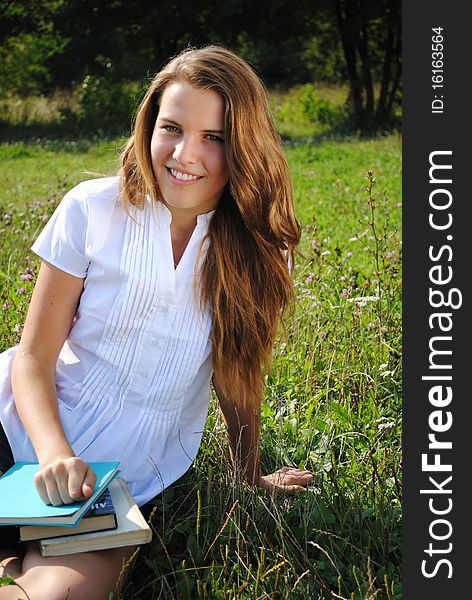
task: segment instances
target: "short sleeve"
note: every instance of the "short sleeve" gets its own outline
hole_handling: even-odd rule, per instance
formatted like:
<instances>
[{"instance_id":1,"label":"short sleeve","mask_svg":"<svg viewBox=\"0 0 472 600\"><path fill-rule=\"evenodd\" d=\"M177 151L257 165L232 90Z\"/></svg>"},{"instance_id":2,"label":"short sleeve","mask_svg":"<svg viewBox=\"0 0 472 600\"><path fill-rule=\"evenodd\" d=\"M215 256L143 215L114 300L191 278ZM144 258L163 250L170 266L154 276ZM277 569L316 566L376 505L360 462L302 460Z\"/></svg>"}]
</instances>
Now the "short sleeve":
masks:
<instances>
[{"instance_id":1,"label":"short sleeve","mask_svg":"<svg viewBox=\"0 0 472 600\"><path fill-rule=\"evenodd\" d=\"M87 195L84 186L80 184L66 194L31 248L36 254L49 263L67 273L77 277L85 278L90 261L86 251L87 243L88 219Z\"/></svg>"}]
</instances>

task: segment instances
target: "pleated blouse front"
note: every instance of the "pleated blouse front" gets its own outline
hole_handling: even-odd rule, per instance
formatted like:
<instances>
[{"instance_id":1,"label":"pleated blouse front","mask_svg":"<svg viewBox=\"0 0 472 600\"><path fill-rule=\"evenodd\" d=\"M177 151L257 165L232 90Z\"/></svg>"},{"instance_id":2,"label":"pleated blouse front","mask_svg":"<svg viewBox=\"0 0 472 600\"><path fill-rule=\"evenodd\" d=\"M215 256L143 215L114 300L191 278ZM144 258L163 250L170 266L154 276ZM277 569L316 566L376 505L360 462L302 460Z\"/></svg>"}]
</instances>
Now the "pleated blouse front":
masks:
<instances>
[{"instance_id":1,"label":"pleated blouse front","mask_svg":"<svg viewBox=\"0 0 472 600\"><path fill-rule=\"evenodd\" d=\"M171 213L163 204L149 199L142 210L134 210L129 217L122 208L117 177L82 182L66 195L31 249L44 259L67 273L84 279L84 288L74 323L57 362L56 383L60 415L67 436L76 454L88 461L120 460L122 473L138 503L143 504L184 474L195 458L201 439L208 408L211 374L211 319L209 310L200 310L194 284L194 269L203 243L198 270L206 248L205 238L213 212L197 216L197 225L178 266L174 268L170 231ZM10 379L14 348L0 355L0 418L17 460L36 460L34 451L18 416L12 397Z\"/></svg>"}]
</instances>

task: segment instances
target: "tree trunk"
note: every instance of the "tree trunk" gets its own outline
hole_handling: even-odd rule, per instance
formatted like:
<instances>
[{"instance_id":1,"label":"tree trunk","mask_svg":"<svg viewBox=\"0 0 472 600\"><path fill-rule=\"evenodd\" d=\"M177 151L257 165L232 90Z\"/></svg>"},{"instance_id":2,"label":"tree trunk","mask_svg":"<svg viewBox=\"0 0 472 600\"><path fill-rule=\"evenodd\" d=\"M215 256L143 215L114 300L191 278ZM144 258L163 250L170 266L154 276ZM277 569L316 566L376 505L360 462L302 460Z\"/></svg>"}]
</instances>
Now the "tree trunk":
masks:
<instances>
[{"instance_id":1,"label":"tree trunk","mask_svg":"<svg viewBox=\"0 0 472 600\"><path fill-rule=\"evenodd\" d=\"M363 78L363 82L365 94L365 114L372 117L374 110L374 96L369 53L368 48L367 17L365 9L364 0L359 0L359 11L358 18L360 18L359 34L358 39L358 50L361 61Z\"/></svg>"},{"instance_id":2,"label":"tree trunk","mask_svg":"<svg viewBox=\"0 0 472 600\"><path fill-rule=\"evenodd\" d=\"M399 85L402 71L401 40L401 26L402 25L398 24L397 29L394 56L396 60L395 65L395 73L387 102L386 109L386 115L391 115L393 110L393 105L395 100L395 96Z\"/></svg>"},{"instance_id":3,"label":"tree trunk","mask_svg":"<svg viewBox=\"0 0 472 600\"><path fill-rule=\"evenodd\" d=\"M362 124L363 108L362 93L361 82L357 71L356 58L356 47L354 41L352 15L349 10L349 0L335 0L336 12L339 30L344 54L346 62L347 71L350 83L350 94L355 114L360 124Z\"/></svg>"},{"instance_id":4,"label":"tree trunk","mask_svg":"<svg viewBox=\"0 0 472 600\"><path fill-rule=\"evenodd\" d=\"M398 88L401 72L401 25L399 17L399 7L396 0L389 0L388 5L387 24L388 22L388 33L383 64L381 90L376 110L376 117L379 122L386 120L391 114L396 91ZM393 74L392 69L395 60L395 71Z\"/></svg>"}]
</instances>

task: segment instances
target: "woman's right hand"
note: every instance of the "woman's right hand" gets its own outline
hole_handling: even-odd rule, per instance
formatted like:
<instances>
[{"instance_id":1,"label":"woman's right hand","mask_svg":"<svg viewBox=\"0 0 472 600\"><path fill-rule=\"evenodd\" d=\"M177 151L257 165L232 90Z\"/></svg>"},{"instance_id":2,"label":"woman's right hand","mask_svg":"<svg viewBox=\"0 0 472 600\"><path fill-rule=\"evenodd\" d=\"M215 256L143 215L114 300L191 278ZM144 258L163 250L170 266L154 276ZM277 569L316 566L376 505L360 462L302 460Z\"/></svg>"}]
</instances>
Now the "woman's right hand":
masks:
<instances>
[{"instance_id":1,"label":"woman's right hand","mask_svg":"<svg viewBox=\"0 0 472 600\"><path fill-rule=\"evenodd\" d=\"M34 475L34 481L37 491L43 502L57 506L84 500L92 494L96 481L96 475L89 465L77 456L72 456L54 460L40 465L40 470Z\"/></svg>"}]
</instances>

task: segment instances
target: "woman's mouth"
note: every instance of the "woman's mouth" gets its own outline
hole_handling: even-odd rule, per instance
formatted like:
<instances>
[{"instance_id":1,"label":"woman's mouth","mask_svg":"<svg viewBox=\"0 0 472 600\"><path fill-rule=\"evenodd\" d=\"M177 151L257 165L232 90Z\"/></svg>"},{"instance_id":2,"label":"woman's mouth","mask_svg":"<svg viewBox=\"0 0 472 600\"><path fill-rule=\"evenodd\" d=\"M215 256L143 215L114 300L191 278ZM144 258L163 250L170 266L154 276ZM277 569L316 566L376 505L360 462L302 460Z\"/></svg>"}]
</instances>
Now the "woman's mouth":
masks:
<instances>
[{"instance_id":1,"label":"woman's mouth","mask_svg":"<svg viewBox=\"0 0 472 600\"><path fill-rule=\"evenodd\" d=\"M196 175L192 174L172 168L166 167L166 169L169 175L170 180L174 183L181 185L186 185L194 183L203 177Z\"/></svg>"}]
</instances>

